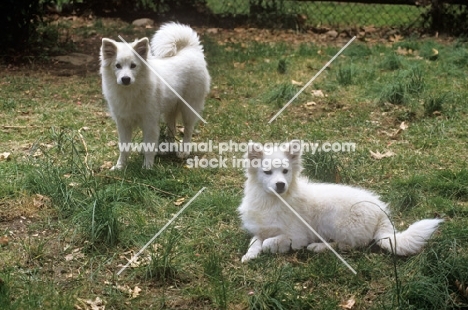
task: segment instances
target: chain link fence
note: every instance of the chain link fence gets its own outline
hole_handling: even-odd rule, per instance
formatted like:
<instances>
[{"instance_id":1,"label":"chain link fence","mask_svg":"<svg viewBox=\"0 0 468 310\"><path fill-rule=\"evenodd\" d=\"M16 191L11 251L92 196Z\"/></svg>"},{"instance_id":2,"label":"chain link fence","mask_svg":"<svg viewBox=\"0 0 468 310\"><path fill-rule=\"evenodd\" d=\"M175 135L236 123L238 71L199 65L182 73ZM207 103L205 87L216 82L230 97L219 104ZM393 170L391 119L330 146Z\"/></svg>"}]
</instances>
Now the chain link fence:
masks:
<instances>
[{"instance_id":1,"label":"chain link fence","mask_svg":"<svg viewBox=\"0 0 468 310\"><path fill-rule=\"evenodd\" d=\"M319 1L297 0L293 1L279 0L207 0L206 3L211 12L218 16L245 17L251 22L266 26L289 27L304 27L302 26L344 28L370 26L415 29L445 30L462 34L466 31L468 36L468 17L467 0L381 0L335 1L331 0ZM441 3L445 2L452 1L452 3Z\"/></svg>"}]
</instances>

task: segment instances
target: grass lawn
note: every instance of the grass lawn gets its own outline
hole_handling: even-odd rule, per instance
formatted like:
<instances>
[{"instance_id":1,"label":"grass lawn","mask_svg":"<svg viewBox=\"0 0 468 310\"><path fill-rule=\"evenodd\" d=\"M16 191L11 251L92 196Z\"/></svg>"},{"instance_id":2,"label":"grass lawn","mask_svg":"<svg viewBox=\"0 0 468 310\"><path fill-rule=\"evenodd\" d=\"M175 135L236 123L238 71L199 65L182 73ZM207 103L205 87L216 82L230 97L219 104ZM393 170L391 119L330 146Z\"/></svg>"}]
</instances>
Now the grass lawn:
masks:
<instances>
[{"instance_id":1,"label":"grass lawn","mask_svg":"<svg viewBox=\"0 0 468 310\"><path fill-rule=\"evenodd\" d=\"M101 37L122 34L125 40L152 34L153 29L135 29L115 20L82 21L62 21L59 34L79 51L95 58L87 67L67 67L51 59L46 65L34 59L29 65L18 67L2 65L0 108L0 309L104 309L246 309L451 309L468 307L468 169L467 165L468 79L468 44L460 40L447 40L400 38L394 42L368 44L356 41L269 125L268 120L349 40L316 43L314 35L279 32L272 36L268 30L238 29L232 31L217 29L199 29L213 82L203 115L208 124L198 124L194 142L281 142L296 139L313 142L353 142L356 151L307 153L304 157L305 174L316 180L345 183L372 189L391 204L393 223L400 230L419 219L441 217L446 220L421 254L404 259L369 247L340 253L357 272L354 276L331 252L316 254L304 250L281 255L265 254L247 264L239 262L248 247L249 237L242 229L236 210L242 198L244 174L240 168L188 168L187 162L170 155L156 157L154 170L142 170L143 155L132 153L128 169L111 173L109 168L118 158L116 126L110 118L102 95L97 63ZM204 186L204 191L119 277L115 274ZM198 151L189 158L219 158L219 153ZM222 153L228 164L244 154L233 151ZM141 132L137 132L133 140L141 142Z\"/></svg>"}]
</instances>

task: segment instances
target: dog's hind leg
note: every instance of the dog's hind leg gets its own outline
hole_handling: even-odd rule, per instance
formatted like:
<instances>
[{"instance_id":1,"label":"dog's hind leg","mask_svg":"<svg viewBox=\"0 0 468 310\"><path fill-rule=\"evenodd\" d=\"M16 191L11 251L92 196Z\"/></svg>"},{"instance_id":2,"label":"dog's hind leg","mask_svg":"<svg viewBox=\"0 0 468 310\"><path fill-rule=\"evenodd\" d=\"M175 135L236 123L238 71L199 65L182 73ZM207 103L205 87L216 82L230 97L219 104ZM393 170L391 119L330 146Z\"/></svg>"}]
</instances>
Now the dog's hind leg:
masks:
<instances>
[{"instance_id":1,"label":"dog's hind leg","mask_svg":"<svg viewBox=\"0 0 468 310\"><path fill-rule=\"evenodd\" d=\"M172 111L167 112L164 116L164 120L166 124L167 128L166 129L166 133L168 142L175 142L175 137L177 133L176 129L176 125L177 117L178 113L176 109Z\"/></svg>"},{"instance_id":2,"label":"dog's hind leg","mask_svg":"<svg viewBox=\"0 0 468 310\"><path fill-rule=\"evenodd\" d=\"M262 246L263 240L256 236L254 236L251 240L249 246L249 248L246 254L242 257L241 262L245 263L252 259L256 258L262 251Z\"/></svg>"},{"instance_id":3,"label":"dog's hind leg","mask_svg":"<svg viewBox=\"0 0 468 310\"><path fill-rule=\"evenodd\" d=\"M182 113L183 122L184 126L183 149L179 151L176 155L180 158L185 158L189 156L190 155L192 135L193 135L195 125L198 120L198 117L190 110L186 107L184 107Z\"/></svg>"}]
</instances>

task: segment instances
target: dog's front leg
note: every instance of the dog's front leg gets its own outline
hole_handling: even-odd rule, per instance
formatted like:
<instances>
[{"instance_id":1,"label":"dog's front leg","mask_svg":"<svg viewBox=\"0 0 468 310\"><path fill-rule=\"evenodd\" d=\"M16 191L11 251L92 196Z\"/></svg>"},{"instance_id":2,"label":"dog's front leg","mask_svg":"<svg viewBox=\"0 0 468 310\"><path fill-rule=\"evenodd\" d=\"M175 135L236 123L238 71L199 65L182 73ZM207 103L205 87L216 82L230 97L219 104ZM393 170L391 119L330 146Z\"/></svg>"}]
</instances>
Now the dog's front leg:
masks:
<instances>
[{"instance_id":1,"label":"dog's front leg","mask_svg":"<svg viewBox=\"0 0 468 310\"><path fill-rule=\"evenodd\" d=\"M279 253L283 253L288 252L291 248L291 242L292 244L291 238L285 235L278 235L278 236L266 239L263 243L262 248L263 252Z\"/></svg>"},{"instance_id":2,"label":"dog's front leg","mask_svg":"<svg viewBox=\"0 0 468 310\"><path fill-rule=\"evenodd\" d=\"M249 248L246 254L242 257L241 262L245 263L252 259L256 258L262 251L262 242L263 240L256 236L254 236L251 240L249 246Z\"/></svg>"},{"instance_id":3,"label":"dog's front leg","mask_svg":"<svg viewBox=\"0 0 468 310\"><path fill-rule=\"evenodd\" d=\"M159 121L151 123L152 122L146 122L143 126L143 140L145 145L144 154L145 160L144 158L143 169L151 169L154 163L154 159L158 149L159 144L159 140L160 130Z\"/></svg>"},{"instance_id":4,"label":"dog's front leg","mask_svg":"<svg viewBox=\"0 0 468 310\"><path fill-rule=\"evenodd\" d=\"M121 119L116 121L119 138L119 148L120 154L117 163L111 169L111 171L115 170L119 170L125 167L131 150L131 146L130 146L132 135L132 126L123 120Z\"/></svg>"}]
</instances>

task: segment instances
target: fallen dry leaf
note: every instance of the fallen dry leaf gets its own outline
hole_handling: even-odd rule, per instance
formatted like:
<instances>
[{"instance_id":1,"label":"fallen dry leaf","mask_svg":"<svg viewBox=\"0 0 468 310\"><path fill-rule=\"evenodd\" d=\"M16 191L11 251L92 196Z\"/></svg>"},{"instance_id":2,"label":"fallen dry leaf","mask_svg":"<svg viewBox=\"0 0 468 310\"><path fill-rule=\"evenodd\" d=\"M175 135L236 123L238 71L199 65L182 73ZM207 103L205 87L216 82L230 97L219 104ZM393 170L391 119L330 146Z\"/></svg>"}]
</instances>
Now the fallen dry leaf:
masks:
<instances>
[{"instance_id":1,"label":"fallen dry leaf","mask_svg":"<svg viewBox=\"0 0 468 310\"><path fill-rule=\"evenodd\" d=\"M432 49L433 54L429 57L429 60L433 61L438 59L439 55L439 54L438 50L437 50L433 48Z\"/></svg>"},{"instance_id":2,"label":"fallen dry leaf","mask_svg":"<svg viewBox=\"0 0 468 310\"><path fill-rule=\"evenodd\" d=\"M9 240L7 236L3 236L1 237L0 238L0 246L7 246L9 244Z\"/></svg>"},{"instance_id":3,"label":"fallen dry leaf","mask_svg":"<svg viewBox=\"0 0 468 310\"><path fill-rule=\"evenodd\" d=\"M402 122L399 127L399 128L390 133L386 131L382 131L382 133L383 133L389 137L393 139L396 139L402 131L406 130L409 126L404 122Z\"/></svg>"},{"instance_id":4,"label":"fallen dry leaf","mask_svg":"<svg viewBox=\"0 0 468 310\"><path fill-rule=\"evenodd\" d=\"M310 110L314 108L314 106L318 105L315 103L317 102L310 101L312 102L308 102L303 105L305 108Z\"/></svg>"},{"instance_id":5,"label":"fallen dry leaf","mask_svg":"<svg viewBox=\"0 0 468 310\"><path fill-rule=\"evenodd\" d=\"M111 169L113 166L113 162L109 161L105 161L100 167L100 169L104 170L107 169Z\"/></svg>"},{"instance_id":6,"label":"fallen dry leaf","mask_svg":"<svg viewBox=\"0 0 468 310\"><path fill-rule=\"evenodd\" d=\"M82 304L80 305L84 306L84 308L79 305L76 305L75 303L75 309L92 310L105 310L105 302L101 299L98 297L96 297L95 300L89 300L91 299L86 300L79 298L76 299Z\"/></svg>"},{"instance_id":7,"label":"fallen dry leaf","mask_svg":"<svg viewBox=\"0 0 468 310\"><path fill-rule=\"evenodd\" d=\"M0 161L5 161L10 159L10 157L11 153L7 152L2 152L4 153L0 153Z\"/></svg>"},{"instance_id":8,"label":"fallen dry leaf","mask_svg":"<svg viewBox=\"0 0 468 310\"><path fill-rule=\"evenodd\" d=\"M397 43L395 42L399 42L402 41L404 37L400 35L396 34L395 35L390 37L389 40L389 41Z\"/></svg>"},{"instance_id":9,"label":"fallen dry leaf","mask_svg":"<svg viewBox=\"0 0 468 310\"><path fill-rule=\"evenodd\" d=\"M141 293L141 288L140 288L137 286L136 286L132 289L127 285L118 285L118 283L115 287L115 288L123 293L128 295L131 298L129 299L133 299L139 296L140 291Z\"/></svg>"},{"instance_id":10,"label":"fallen dry leaf","mask_svg":"<svg viewBox=\"0 0 468 310\"><path fill-rule=\"evenodd\" d=\"M207 30L206 28L206 33L211 34L217 34L219 30L218 28L208 28Z\"/></svg>"},{"instance_id":11,"label":"fallen dry leaf","mask_svg":"<svg viewBox=\"0 0 468 310\"><path fill-rule=\"evenodd\" d=\"M245 67L245 62L234 62L233 65L234 67L240 69L244 69Z\"/></svg>"},{"instance_id":12,"label":"fallen dry leaf","mask_svg":"<svg viewBox=\"0 0 468 310\"><path fill-rule=\"evenodd\" d=\"M312 90L311 92L313 96L320 97L325 97L324 92L323 94L322 90Z\"/></svg>"},{"instance_id":13,"label":"fallen dry leaf","mask_svg":"<svg viewBox=\"0 0 468 310\"><path fill-rule=\"evenodd\" d=\"M141 293L141 288L140 288L137 286L135 286L131 294L131 299L133 299L139 296L140 291Z\"/></svg>"},{"instance_id":14,"label":"fallen dry leaf","mask_svg":"<svg viewBox=\"0 0 468 310\"><path fill-rule=\"evenodd\" d=\"M341 304L340 305L341 309L347 309L345 310L352 309L354 307L355 303L355 299L353 298L350 299L346 301Z\"/></svg>"},{"instance_id":15,"label":"fallen dry leaf","mask_svg":"<svg viewBox=\"0 0 468 310\"><path fill-rule=\"evenodd\" d=\"M291 81L292 85L301 86L303 86L303 83L298 81L293 80Z\"/></svg>"},{"instance_id":16,"label":"fallen dry leaf","mask_svg":"<svg viewBox=\"0 0 468 310\"><path fill-rule=\"evenodd\" d=\"M72 250L72 253L66 255L65 258L66 261L71 261L75 259L84 258L85 255L81 251L82 248L77 248Z\"/></svg>"},{"instance_id":17,"label":"fallen dry leaf","mask_svg":"<svg viewBox=\"0 0 468 310\"><path fill-rule=\"evenodd\" d=\"M178 199L174 202L174 205L179 206L183 204L185 200L185 198L183 197Z\"/></svg>"},{"instance_id":18,"label":"fallen dry leaf","mask_svg":"<svg viewBox=\"0 0 468 310\"><path fill-rule=\"evenodd\" d=\"M50 199L49 197L38 194L36 194L33 200L33 204L35 208L41 208L45 206L49 201L50 203Z\"/></svg>"},{"instance_id":19,"label":"fallen dry leaf","mask_svg":"<svg viewBox=\"0 0 468 310\"><path fill-rule=\"evenodd\" d=\"M152 260L152 259L151 255L147 255L145 256L141 255L133 260L132 259L134 255L133 251L129 251L122 254L126 254L124 255L119 255L121 259L125 259L126 260L132 263L130 263L130 267L135 268L135 267L146 266L150 264ZM125 265L119 264L118 267L122 267ZM127 255L131 256L128 259L125 255Z\"/></svg>"},{"instance_id":20,"label":"fallen dry leaf","mask_svg":"<svg viewBox=\"0 0 468 310\"><path fill-rule=\"evenodd\" d=\"M375 159L380 160L387 157L391 157L396 155L395 153L391 151L387 151L384 153L383 154L378 151L376 152L374 152L370 150L371 157L373 157Z\"/></svg>"},{"instance_id":21,"label":"fallen dry leaf","mask_svg":"<svg viewBox=\"0 0 468 310\"><path fill-rule=\"evenodd\" d=\"M400 46L396 49L395 53L400 55L407 56L414 56L415 59L424 59L419 55L420 53L418 50L409 48L403 48Z\"/></svg>"},{"instance_id":22,"label":"fallen dry leaf","mask_svg":"<svg viewBox=\"0 0 468 310\"><path fill-rule=\"evenodd\" d=\"M399 45L396 51L397 54L402 55L407 55L412 53L412 50L410 49L403 48L400 46Z\"/></svg>"},{"instance_id":23,"label":"fallen dry leaf","mask_svg":"<svg viewBox=\"0 0 468 310\"><path fill-rule=\"evenodd\" d=\"M32 156L36 158L42 156L43 154L41 150L39 149L37 149Z\"/></svg>"},{"instance_id":24,"label":"fallen dry leaf","mask_svg":"<svg viewBox=\"0 0 468 310\"><path fill-rule=\"evenodd\" d=\"M334 30L330 30L324 34L326 35L326 36L333 39L337 37L338 36L338 32Z\"/></svg>"},{"instance_id":25,"label":"fallen dry leaf","mask_svg":"<svg viewBox=\"0 0 468 310\"><path fill-rule=\"evenodd\" d=\"M375 33L378 29L376 27L372 26L364 26L361 28L365 31L363 32L370 33Z\"/></svg>"},{"instance_id":26,"label":"fallen dry leaf","mask_svg":"<svg viewBox=\"0 0 468 310\"><path fill-rule=\"evenodd\" d=\"M402 130L406 130L409 126L403 121L400 125L399 128Z\"/></svg>"}]
</instances>

